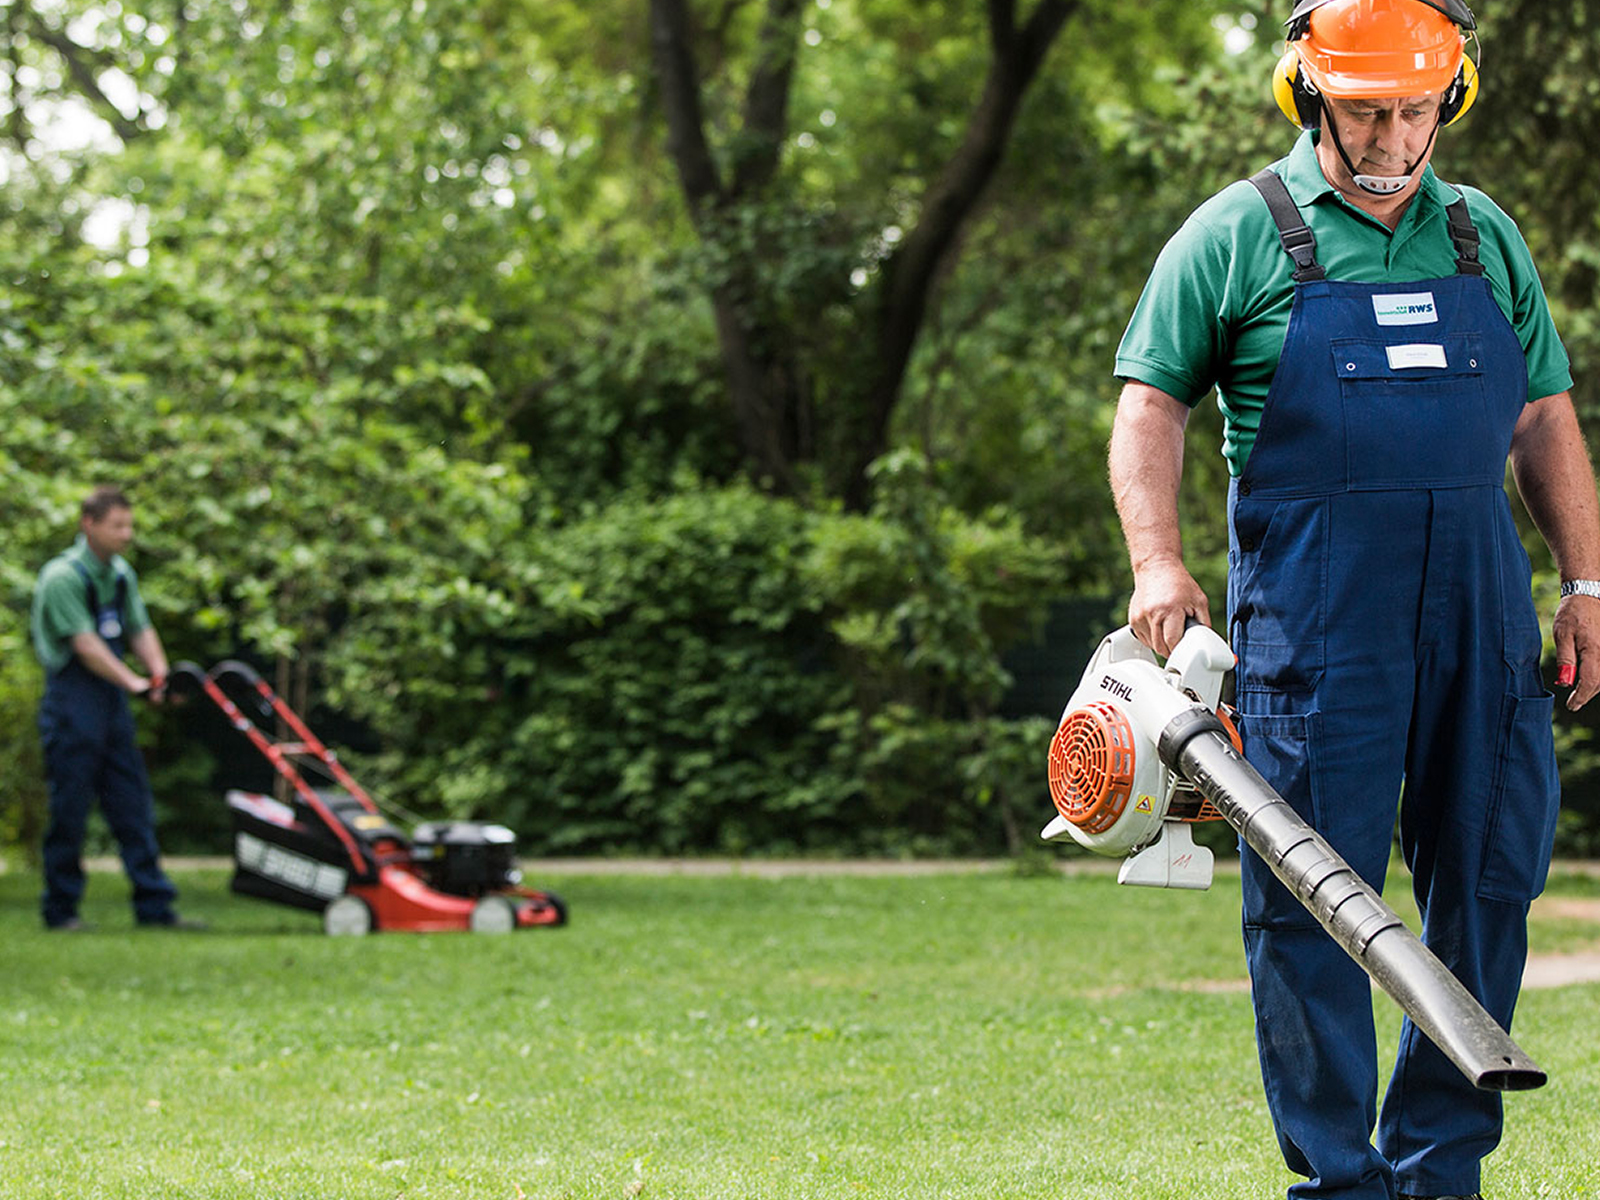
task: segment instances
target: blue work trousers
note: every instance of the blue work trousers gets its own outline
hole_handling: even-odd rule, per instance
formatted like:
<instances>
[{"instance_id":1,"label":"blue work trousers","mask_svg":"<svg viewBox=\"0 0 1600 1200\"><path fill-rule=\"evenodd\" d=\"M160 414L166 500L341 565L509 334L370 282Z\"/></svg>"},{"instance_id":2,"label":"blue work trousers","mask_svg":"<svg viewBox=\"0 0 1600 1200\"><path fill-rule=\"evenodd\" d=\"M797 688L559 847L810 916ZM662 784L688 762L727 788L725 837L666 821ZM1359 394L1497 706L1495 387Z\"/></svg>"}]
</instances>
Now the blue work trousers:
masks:
<instances>
[{"instance_id":1,"label":"blue work trousers","mask_svg":"<svg viewBox=\"0 0 1600 1200\"><path fill-rule=\"evenodd\" d=\"M1230 496L1230 617L1244 752L1260 772L1372 886L1381 890L1397 821L1422 920L1422 939L1498 1021L1510 1028L1526 953L1526 913L1547 871L1558 797L1551 729L1553 699L1540 680L1540 631L1531 601L1529 568L1503 487L1507 449L1527 398L1522 348L1482 278L1460 275L1397 287L1324 281L1299 284L1283 353L1252 453ZM1395 1194L1467 1195L1480 1190L1480 1163L1501 1138L1502 1098L1473 1086L1407 1019L1380 1117L1371 988L1366 976L1252 851L1243 855L1244 926L1264 1084L1285 1162L1306 1179L1290 1188L1291 1200L1394 1200ZM1392 316L1400 298L1412 305L1399 325Z\"/></svg>"},{"instance_id":2,"label":"blue work trousers","mask_svg":"<svg viewBox=\"0 0 1600 1200\"><path fill-rule=\"evenodd\" d=\"M117 843L131 885L135 921L148 925L171 922L176 890L160 866L151 793L126 694L114 685L91 674L75 660L50 677L38 717L49 789L49 817L43 845L44 888L41 913L47 926L57 926L76 917L85 886L82 851L89 814L96 801Z\"/></svg>"}]
</instances>

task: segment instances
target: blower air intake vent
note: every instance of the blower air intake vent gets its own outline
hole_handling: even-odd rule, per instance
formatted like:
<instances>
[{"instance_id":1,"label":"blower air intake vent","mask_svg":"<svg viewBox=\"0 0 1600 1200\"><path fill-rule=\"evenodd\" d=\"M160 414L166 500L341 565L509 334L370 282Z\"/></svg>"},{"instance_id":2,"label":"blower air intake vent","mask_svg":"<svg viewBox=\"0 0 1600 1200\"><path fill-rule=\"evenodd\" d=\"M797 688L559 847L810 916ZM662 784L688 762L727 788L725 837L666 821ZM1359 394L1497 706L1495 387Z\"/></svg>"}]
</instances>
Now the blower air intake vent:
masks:
<instances>
[{"instance_id":1,"label":"blower air intake vent","mask_svg":"<svg viewBox=\"0 0 1600 1200\"><path fill-rule=\"evenodd\" d=\"M1111 828L1120 817L1131 795L1135 761L1133 733L1127 718L1112 704L1092 702L1066 715L1052 740L1049 756L1049 783L1052 799L1061 817L1088 833L1099 834Z\"/></svg>"}]
</instances>

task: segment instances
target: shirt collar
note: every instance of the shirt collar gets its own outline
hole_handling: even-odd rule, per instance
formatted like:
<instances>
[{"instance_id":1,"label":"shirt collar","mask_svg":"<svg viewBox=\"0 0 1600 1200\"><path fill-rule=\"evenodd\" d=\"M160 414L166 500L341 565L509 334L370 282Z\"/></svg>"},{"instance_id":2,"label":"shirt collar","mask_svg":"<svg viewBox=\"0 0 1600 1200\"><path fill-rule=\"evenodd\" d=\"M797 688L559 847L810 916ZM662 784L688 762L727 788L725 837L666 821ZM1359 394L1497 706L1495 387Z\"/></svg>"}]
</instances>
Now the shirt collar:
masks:
<instances>
[{"instance_id":1,"label":"shirt collar","mask_svg":"<svg viewBox=\"0 0 1600 1200\"><path fill-rule=\"evenodd\" d=\"M1340 194L1324 175L1315 149L1321 130L1307 129L1300 135L1290 153L1279 165L1279 174L1297 205L1306 207L1328 196L1341 201ZM1401 223L1413 225L1457 199L1457 192L1437 178L1430 164L1424 168L1420 187Z\"/></svg>"},{"instance_id":2,"label":"shirt collar","mask_svg":"<svg viewBox=\"0 0 1600 1200\"><path fill-rule=\"evenodd\" d=\"M123 561L121 556L114 556L109 563L102 561L88 546L86 536L81 532L76 535L74 543L68 552L94 576L98 579L108 575L120 573Z\"/></svg>"}]
</instances>

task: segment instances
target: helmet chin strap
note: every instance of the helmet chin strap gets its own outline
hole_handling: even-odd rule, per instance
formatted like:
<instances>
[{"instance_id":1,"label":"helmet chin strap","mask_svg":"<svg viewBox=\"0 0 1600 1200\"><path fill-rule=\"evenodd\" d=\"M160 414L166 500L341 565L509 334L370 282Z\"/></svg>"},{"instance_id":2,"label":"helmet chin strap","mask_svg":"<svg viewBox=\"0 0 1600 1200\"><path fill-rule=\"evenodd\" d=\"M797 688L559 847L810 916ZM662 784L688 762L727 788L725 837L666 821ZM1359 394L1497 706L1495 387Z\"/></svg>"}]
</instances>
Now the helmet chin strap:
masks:
<instances>
[{"instance_id":1,"label":"helmet chin strap","mask_svg":"<svg viewBox=\"0 0 1600 1200\"><path fill-rule=\"evenodd\" d=\"M1439 127L1437 123L1430 135L1428 144L1401 176L1377 176L1358 173L1340 140L1333 115L1324 101L1323 106L1324 119L1323 126L1332 138L1336 149L1358 188L1370 194L1378 196L1391 196L1404 190L1411 182L1418 167L1428 155Z\"/></svg>"}]
</instances>

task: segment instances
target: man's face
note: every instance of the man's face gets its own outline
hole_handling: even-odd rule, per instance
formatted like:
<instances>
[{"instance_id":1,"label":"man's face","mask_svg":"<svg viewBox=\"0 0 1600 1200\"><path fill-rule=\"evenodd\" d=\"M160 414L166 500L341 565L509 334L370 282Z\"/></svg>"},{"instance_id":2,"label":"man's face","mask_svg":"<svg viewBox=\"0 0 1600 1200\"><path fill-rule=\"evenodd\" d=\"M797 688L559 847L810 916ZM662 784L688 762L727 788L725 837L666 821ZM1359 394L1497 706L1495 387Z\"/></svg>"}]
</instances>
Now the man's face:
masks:
<instances>
[{"instance_id":1,"label":"man's face","mask_svg":"<svg viewBox=\"0 0 1600 1200\"><path fill-rule=\"evenodd\" d=\"M1435 95L1388 99L1355 99L1327 98L1340 140L1357 173L1376 176L1399 176L1407 173L1408 167L1419 173L1432 153L1431 141L1438 121L1440 97Z\"/></svg>"},{"instance_id":2,"label":"man's face","mask_svg":"<svg viewBox=\"0 0 1600 1200\"><path fill-rule=\"evenodd\" d=\"M89 517L82 518L81 527L91 551L104 561L124 551L131 542L133 534L133 518L131 508L113 507L98 521Z\"/></svg>"}]
</instances>

